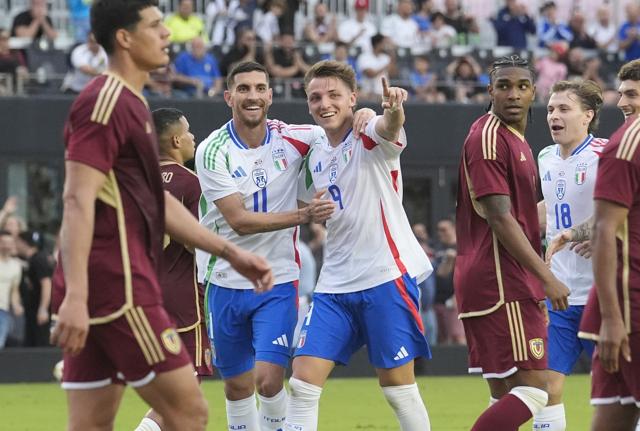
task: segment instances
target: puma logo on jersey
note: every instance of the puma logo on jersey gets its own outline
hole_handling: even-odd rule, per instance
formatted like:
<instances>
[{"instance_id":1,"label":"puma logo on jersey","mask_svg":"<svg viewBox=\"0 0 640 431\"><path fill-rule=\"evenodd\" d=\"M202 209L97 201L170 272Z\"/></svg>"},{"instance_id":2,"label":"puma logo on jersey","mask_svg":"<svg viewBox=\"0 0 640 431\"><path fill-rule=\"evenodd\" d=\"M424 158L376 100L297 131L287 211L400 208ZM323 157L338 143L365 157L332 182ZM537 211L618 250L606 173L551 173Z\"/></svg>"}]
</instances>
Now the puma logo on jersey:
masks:
<instances>
[{"instance_id":1,"label":"puma logo on jersey","mask_svg":"<svg viewBox=\"0 0 640 431\"><path fill-rule=\"evenodd\" d=\"M520 159L521 163L522 162L527 160L524 154L524 153L521 152Z\"/></svg>"}]
</instances>

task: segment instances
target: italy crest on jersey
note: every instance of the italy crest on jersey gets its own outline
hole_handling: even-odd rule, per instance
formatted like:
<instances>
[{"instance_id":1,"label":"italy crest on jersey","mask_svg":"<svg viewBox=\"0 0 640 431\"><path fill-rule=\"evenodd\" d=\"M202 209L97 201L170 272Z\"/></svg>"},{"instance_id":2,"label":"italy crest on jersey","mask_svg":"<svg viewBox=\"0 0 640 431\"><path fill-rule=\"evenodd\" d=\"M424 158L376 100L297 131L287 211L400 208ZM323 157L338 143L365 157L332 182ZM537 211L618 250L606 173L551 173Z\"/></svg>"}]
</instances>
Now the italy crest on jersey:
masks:
<instances>
[{"instance_id":1,"label":"italy crest on jersey","mask_svg":"<svg viewBox=\"0 0 640 431\"><path fill-rule=\"evenodd\" d=\"M566 181L563 179L559 179L556 183L556 195L559 200L563 199L566 193Z\"/></svg>"},{"instance_id":2,"label":"italy crest on jersey","mask_svg":"<svg viewBox=\"0 0 640 431\"><path fill-rule=\"evenodd\" d=\"M586 180L586 176L588 167L587 163L580 163L576 165L575 176L575 183L578 185L583 185Z\"/></svg>"},{"instance_id":3,"label":"italy crest on jersey","mask_svg":"<svg viewBox=\"0 0 640 431\"><path fill-rule=\"evenodd\" d=\"M262 189L263 188L267 185L267 174L265 169L261 168L257 168L252 171L252 178L254 182L258 187Z\"/></svg>"},{"instance_id":4,"label":"italy crest on jersey","mask_svg":"<svg viewBox=\"0 0 640 431\"><path fill-rule=\"evenodd\" d=\"M285 152L284 148L275 148L272 152L272 158L275 166L279 171L283 171L287 169L288 163Z\"/></svg>"},{"instance_id":5,"label":"italy crest on jersey","mask_svg":"<svg viewBox=\"0 0 640 431\"><path fill-rule=\"evenodd\" d=\"M344 144L342 151L343 161L344 159L345 164L348 163L352 155L352 143L350 139L349 141Z\"/></svg>"}]
</instances>

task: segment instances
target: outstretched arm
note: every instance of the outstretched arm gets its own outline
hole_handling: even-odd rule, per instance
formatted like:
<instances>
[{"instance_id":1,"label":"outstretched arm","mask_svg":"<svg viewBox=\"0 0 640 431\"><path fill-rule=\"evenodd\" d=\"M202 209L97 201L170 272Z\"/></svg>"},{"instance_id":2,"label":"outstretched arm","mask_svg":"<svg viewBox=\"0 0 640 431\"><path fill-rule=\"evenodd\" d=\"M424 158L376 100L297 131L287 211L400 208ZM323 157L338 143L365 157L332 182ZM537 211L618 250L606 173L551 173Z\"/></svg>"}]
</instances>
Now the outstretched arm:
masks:
<instances>
[{"instance_id":1,"label":"outstretched arm","mask_svg":"<svg viewBox=\"0 0 640 431\"><path fill-rule=\"evenodd\" d=\"M553 255L564 248L570 242L576 243L570 247L585 258L591 257L591 249L589 241L591 239L593 227L593 216L592 216L581 224L568 229L564 230L555 236L548 245L545 256L545 260L549 264Z\"/></svg>"},{"instance_id":2,"label":"outstretched arm","mask_svg":"<svg viewBox=\"0 0 640 431\"><path fill-rule=\"evenodd\" d=\"M375 128L377 134L381 137L388 141L393 142L397 141L402 127L405 121L405 117L403 103L407 100L408 96L407 91L398 87L389 87L386 78L382 77L383 95L382 107L384 111L382 118L376 123Z\"/></svg>"}]
</instances>

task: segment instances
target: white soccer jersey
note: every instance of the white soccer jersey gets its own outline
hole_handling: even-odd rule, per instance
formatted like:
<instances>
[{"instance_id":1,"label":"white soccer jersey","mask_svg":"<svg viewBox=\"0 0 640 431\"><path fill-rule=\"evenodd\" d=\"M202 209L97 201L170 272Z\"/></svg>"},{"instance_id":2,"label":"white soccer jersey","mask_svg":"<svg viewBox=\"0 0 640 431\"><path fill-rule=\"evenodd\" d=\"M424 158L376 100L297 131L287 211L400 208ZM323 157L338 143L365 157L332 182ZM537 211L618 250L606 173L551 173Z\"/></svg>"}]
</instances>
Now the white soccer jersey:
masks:
<instances>
[{"instance_id":1,"label":"white soccer jersey","mask_svg":"<svg viewBox=\"0 0 640 431\"><path fill-rule=\"evenodd\" d=\"M593 197L599 156L608 140L597 138L590 135L581 143L566 160L561 158L559 145L550 145L539 152L538 162L543 194L546 207L546 238L548 242L561 231L584 222L593 215L594 209ZM588 293L593 284L592 261L580 256L567 247L552 257L551 271L572 291L569 297L569 305L586 305Z\"/></svg>"},{"instance_id":2,"label":"white soccer jersey","mask_svg":"<svg viewBox=\"0 0 640 431\"><path fill-rule=\"evenodd\" d=\"M403 129L398 142L386 141L375 132L375 126L380 116L370 121L364 133L356 140L351 131L340 145L332 148L325 134L320 136L311 147L301 180L306 190L304 200L308 200L315 190L327 190L327 196L336 202L336 210L327 223L327 236L324 261L315 291L326 293L346 293L368 289L400 277L405 272L421 281L433 270L429 260L413 234L402 205L402 180L399 157L406 144L406 137Z\"/></svg>"},{"instance_id":3,"label":"white soccer jersey","mask_svg":"<svg viewBox=\"0 0 640 431\"><path fill-rule=\"evenodd\" d=\"M299 228L293 227L277 231L240 236L232 229L216 206L214 201L239 192L247 210L257 212L279 212L297 209L297 180L303 159L309 149L309 144L325 131L316 126L306 126L288 125L278 120L268 120L266 138L259 148L249 149L240 139L231 121L215 131L198 146L195 161L197 173L202 190L200 206L200 224L244 249L266 258L271 264L276 284L297 280L299 276L299 260L297 248ZM253 289L252 283L235 271L227 261L197 250L198 278L200 282L210 282L223 287L241 289Z\"/></svg>"}]
</instances>

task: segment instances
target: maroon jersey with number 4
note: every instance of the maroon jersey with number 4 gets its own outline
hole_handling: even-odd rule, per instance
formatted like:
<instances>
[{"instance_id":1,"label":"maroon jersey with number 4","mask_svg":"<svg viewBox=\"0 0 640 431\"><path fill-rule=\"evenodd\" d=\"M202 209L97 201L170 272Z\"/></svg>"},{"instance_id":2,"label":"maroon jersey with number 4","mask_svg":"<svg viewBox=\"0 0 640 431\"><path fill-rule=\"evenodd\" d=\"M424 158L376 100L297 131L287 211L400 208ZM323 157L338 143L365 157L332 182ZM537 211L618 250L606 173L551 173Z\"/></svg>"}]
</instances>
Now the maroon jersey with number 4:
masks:
<instances>
[{"instance_id":1,"label":"maroon jersey with number 4","mask_svg":"<svg viewBox=\"0 0 640 431\"><path fill-rule=\"evenodd\" d=\"M457 303L461 318L485 315L494 312L504 303L527 299L543 300L544 294L541 282L505 250L488 224L478 200L489 195L508 195L511 202L511 213L520 226L534 250L540 254L540 234L537 213L537 174L535 161L530 148L524 137L514 129L506 125L494 114L488 113L481 117L472 125L464 144L462 159L460 166L456 217L457 245L458 249L454 274L454 284Z\"/></svg>"},{"instance_id":2,"label":"maroon jersey with number 4","mask_svg":"<svg viewBox=\"0 0 640 431\"><path fill-rule=\"evenodd\" d=\"M80 163L106 174L106 180L96 199L94 225L88 264L88 304L91 324L104 323L114 320L135 306L157 305L163 303L157 275L164 231L164 195L160 174L157 149L151 116L145 98L116 75L106 74L96 78L83 90L72 105L65 127L66 160ZM63 262L56 267L53 283L52 308L56 314L65 294Z\"/></svg>"},{"instance_id":3,"label":"maroon jersey with number 4","mask_svg":"<svg viewBox=\"0 0 640 431\"><path fill-rule=\"evenodd\" d=\"M163 295L165 307L169 314L175 321L179 331L188 328L192 328L203 320L203 306L204 290L196 281L195 255L182 244L165 236L162 265L159 274ZM168 191L177 199L197 218L198 214L198 205L201 193L200 185L197 176L189 169L177 163L163 161L160 165L164 187Z\"/></svg>"},{"instance_id":4,"label":"maroon jersey with number 4","mask_svg":"<svg viewBox=\"0 0 640 431\"><path fill-rule=\"evenodd\" d=\"M640 118L634 116L625 122L611 137L600 158L594 196L595 200L605 200L629 209L626 221L616 234L617 252L617 261L611 264L617 265L616 282L619 302L627 333L640 332L640 149ZM600 328L600 315L597 291L594 287L591 292L583 314L580 336L597 340Z\"/></svg>"}]
</instances>

